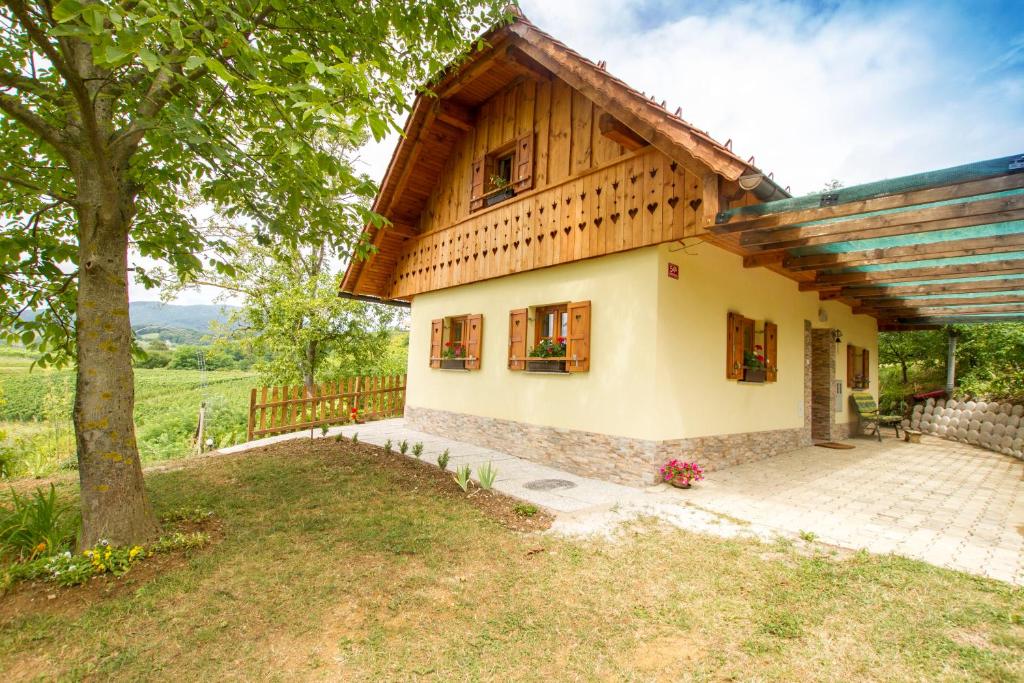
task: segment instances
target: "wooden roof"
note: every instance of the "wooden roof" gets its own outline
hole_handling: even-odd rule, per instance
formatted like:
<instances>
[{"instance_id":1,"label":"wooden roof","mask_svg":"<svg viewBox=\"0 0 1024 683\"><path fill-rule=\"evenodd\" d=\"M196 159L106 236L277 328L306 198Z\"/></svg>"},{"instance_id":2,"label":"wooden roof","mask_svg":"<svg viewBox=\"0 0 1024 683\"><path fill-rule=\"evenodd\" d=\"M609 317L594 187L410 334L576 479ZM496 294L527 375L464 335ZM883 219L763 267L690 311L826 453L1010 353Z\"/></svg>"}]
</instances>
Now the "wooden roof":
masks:
<instances>
[{"instance_id":1,"label":"wooden roof","mask_svg":"<svg viewBox=\"0 0 1024 683\"><path fill-rule=\"evenodd\" d=\"M376 295L387 289L404 241L417 236L418 219L457 140L473 127L473 110L523 74L563 80L674 161L702 176L713 172L728 181L759 171L705 133L606 72L603 65L595 64L558 41L518 14L509 24L495 28L482 38L485 46L451 67L418 96L388 167L372 209L393 223L383 230L367 225L362 238L373 244L377 252L365 260L353 259L341 283L341 292Z\"/></svg>"}]
</instances>

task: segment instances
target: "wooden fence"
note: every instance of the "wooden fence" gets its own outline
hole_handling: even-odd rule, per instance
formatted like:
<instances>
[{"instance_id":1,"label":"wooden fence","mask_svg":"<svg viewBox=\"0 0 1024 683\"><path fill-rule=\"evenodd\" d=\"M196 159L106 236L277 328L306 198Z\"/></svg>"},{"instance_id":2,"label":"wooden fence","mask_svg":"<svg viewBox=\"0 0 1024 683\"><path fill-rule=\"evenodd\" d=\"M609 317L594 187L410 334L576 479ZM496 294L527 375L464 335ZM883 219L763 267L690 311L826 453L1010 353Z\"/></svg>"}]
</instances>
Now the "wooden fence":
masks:
<instances>
[{"instance_id":1,"label":"wooden fence","mask_svg":"<svg viewBox=\"0 0 1024 683\"><path fill-rule=\"evenodd\" d=\"M406 385L406 375L374 377L355 377L328 384L317 385L309 395L304 387L264 387L251 389L247 434L250 441L258 437L304 430L335 424L349 423L353 421L352 410L356 409L356 420L365 420L401 416L404 410Z\"/></svg>"}]
</instances>

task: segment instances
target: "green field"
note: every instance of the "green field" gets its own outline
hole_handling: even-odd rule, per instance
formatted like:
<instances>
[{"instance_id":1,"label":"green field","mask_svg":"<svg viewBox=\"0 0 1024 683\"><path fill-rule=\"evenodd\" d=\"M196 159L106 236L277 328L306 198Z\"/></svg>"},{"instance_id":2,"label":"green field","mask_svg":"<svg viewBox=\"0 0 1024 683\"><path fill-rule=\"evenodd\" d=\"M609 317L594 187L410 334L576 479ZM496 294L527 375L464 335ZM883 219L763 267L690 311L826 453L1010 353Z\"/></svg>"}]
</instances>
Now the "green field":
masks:
<instances>
[{"instance_id":1,"label":"green field","mask_svg":"<svg viewBox=\"0 0 1024 683\"><path fill-rule=\"evenodd\" d=\"M207 435L220 447L244 441L249 390L259 382L256 373L236 371L209 371L204 374L195 370L135 369L136 402L135 415L140 454L144 463L180 457L189 453L196 428L200 403L205 401L207 406ZM63 468L73 468L74 448L71 415L74 380L73 370L30 370L31 356L16 349L3 349L0 353L0 390L3 394L0 409L0 432L4 432L2 451L13 476L45 476Z\"/></svg>"}]
</instances>

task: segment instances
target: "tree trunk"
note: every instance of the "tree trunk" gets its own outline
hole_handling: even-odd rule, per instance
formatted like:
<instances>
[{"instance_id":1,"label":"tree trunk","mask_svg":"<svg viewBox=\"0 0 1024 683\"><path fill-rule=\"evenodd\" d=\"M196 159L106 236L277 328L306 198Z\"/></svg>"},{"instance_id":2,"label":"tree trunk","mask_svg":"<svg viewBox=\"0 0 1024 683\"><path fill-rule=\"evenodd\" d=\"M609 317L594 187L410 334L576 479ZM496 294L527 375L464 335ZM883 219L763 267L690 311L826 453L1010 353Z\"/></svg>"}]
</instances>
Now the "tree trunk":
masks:
<instances>
[{"instance_id":1,"label":"tree trunk","mask_svg":"<svg viewBox=\"0 0 1024 683\"><path fill-rule=\"evenodd\" d=\"M78 175L79 283L76 314L77 384L74 412L81 489L82 533L79 547L91 547L102 539L119 546L151 541L160 531L145 490L133 421L134 391L128 299L127 261L128 233L134 213L134 199L123 180L113 192L109 182L102 186L95 171Z\"/></svg>"},{"instance_id":2,"label":"tree trunk","mask_svg":"<svg viewBox=\"0 0 1024 683\"><path fill-rule=\"evenodd\" d=\"M317 352L317 341L311 341L306 344L303 368L303 380L307 397L313 397L315 388L315 379L314 370L316 366Z\"/></svg>"},{"instance_id":3,"label":"tree trunk","mask_svg":"<svg viewBox=\"0 0 1024 683\"><path fill-rule=\"evenodd\" d=\"M908 366L906 360L901 359L900 361L902 377L902 382L905 386L908 382Z\"/></svg>"}]
</instances>

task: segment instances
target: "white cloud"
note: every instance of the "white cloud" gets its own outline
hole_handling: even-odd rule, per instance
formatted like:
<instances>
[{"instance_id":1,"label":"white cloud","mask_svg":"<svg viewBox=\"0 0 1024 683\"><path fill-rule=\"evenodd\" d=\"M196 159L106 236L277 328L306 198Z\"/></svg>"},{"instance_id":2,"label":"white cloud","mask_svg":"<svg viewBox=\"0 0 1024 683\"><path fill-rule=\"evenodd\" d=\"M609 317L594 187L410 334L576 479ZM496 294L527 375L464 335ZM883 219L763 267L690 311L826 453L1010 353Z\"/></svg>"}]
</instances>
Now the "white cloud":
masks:
<instances>
[{"instance_id":1,"label":"white cloud","mask_svg":"<svg viewBox=\"0 0 1024 683\"><path fill-rule=\"evenodd\" d=\"M798 194L813 191L834 177L848 185L1012 154L1024 151L1024 74L1004 69L985 82L976 79L989 66L1003 65L1021 49L1013 44L991 65L968 49L971 25L956 25L963 18L934 4L865 6L846 2L820 14L801 4L774 0L696 5L692 15L666 3L628 6L611 0L523 0L524 11L535 24L593 60L607 60L610 73L667 103L670 111L681 105L684 118L722 142L732 137L735 149L742 157L756 156L756 163ZM964 40L959 44L948 43L957 34ZM657 9L665 21L651 20Z\"/></svg>"}]
</instances>

